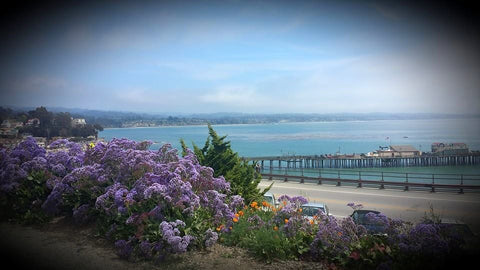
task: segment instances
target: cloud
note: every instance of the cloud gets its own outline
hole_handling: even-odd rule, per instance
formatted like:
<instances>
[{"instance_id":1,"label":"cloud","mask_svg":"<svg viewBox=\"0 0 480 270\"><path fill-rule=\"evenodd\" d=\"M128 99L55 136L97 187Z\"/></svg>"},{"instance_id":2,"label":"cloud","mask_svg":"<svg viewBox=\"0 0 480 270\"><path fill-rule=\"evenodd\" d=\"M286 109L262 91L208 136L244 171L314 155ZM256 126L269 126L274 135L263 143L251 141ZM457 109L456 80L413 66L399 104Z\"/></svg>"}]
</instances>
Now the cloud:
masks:
<instances>
[{"instance_id":1,"label":"cloud","mask_svg":"<svg viewBox=\"0 0 480 270\"><path fill-rule=\"evenodd\" d=\"M9 88L16 90L14 91L34 92L43 91L51 89L51 90L60 89L65 89L68 85L67 81L61 78L52 76L44 75L34 75L36 76L31 76L17 80L13 80L8 82Z\"/></svg>"}]
</instances>

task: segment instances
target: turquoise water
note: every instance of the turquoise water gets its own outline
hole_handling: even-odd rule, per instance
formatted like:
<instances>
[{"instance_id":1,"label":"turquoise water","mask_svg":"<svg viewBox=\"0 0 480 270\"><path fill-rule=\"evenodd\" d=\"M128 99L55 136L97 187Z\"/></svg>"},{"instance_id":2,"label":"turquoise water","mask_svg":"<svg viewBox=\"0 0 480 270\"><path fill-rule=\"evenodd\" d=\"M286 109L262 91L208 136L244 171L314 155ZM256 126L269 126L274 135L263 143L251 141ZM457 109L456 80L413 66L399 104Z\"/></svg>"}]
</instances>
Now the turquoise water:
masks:
<instances>
[{"instance_id":1,"label":"turquoise water","mask_svg":"<svg viewBox=\"0 0 480 270\"><path fill-rule=\"evenodd\" d=\"M227 139L231 141L232 148L241 156L252 157L258 156L307 155L333 154L338 151L343 154L360 153L365 153L376 150L380 146L407 144L411 145L422 151L430 151L432 142L465 142L471 150L480 150L480 119L437 119L435 120L388 120L376 121L292 123L237 125L221 125L213 127L219 135L228 135ZM384 177L385 181L405 181L405 173L409 173L409 178L411 182L431 183L431 175L422 175L422 173L433 174L457 174L449 178L453 179L435 179L435 183L451 183L460 184L460 174L478 175L464 178L465 184L479 184L480 176L480 166L445 166L443 167L415 167L344 169L340 178L355 178L361 169L362 179L380 180L379 170L385 172ZM208 126L183 126L179 127L132 128L106 129L98 135L108 140L115 138L126 138L139 141L150 140L154 142L150 149L158 149L161 145L168 143L180 150L179 141L182 137L191 148L193 142L202 148L208 135ZM324 177L337 177L337 170L323 170ZM318 171L305 170L304 175L318 176ZM288 173L301 175L301 171ZM373 173L368 177L368 171Z\"/></svg>"},{"instance_id":2,"label":"turquoise water","mask_svg":"<svg viewBox=\"0 0 480 270\"><path fill-rule=\"evenodd\" d=\"M337 152L344 153L365 153L375 150L380 146L403 144L410 144L422 151L430 151L430 147L433 142L465 142L471 150L480 150L480 119L436 119L434 120L396 120L341 122L287 123L271 124L231 125L213 126L219 135L228 135L227 139L231 141L232 148L242 156L249 156L308 155L332 154ZM171 143L176 149L181 149L179 139L183 138L190 147L194 143L202 148L208 135L208 128L204 126L183 126L179 127L130 128L106 129L98 135L108 140L115 138L126 138L139 141L144 140L150 140L155 142L150 149L157 149L165 143ZM461 166L457 167L425 167L381 168L382 171L403 172L471 174L480 174L480 166ZM378 171L378 168L364 169Z\"/></svg>"},{"instance_id":3,"label":"turquoise water","mask_svg":"<svg viewBox=\"0 0 480 270\"><path fill-rule=\"evenodd\" d=\"M332 154L337 152L344 153L365 153L376 150L380 146L407 144L412 145L422 151L430 151L432 142L465 142L471 150L480 150L480 119L436 119L434 120L392 120L370 121L294 123L235 125L221 125L213 127L219 135L228 135L227 139L231 141L232 148L242 156L301 155ZM180 150L179 138L183 138L190 147L193 141L199 146L203 146L208 135L208 128L204 126L183 126L179 127L130 128L106 129L98 135L108 140L116 137L137 140L150 140L156 143L150 149L158 149L163 143L169 143Z\"/></svg>"}]
</instances>

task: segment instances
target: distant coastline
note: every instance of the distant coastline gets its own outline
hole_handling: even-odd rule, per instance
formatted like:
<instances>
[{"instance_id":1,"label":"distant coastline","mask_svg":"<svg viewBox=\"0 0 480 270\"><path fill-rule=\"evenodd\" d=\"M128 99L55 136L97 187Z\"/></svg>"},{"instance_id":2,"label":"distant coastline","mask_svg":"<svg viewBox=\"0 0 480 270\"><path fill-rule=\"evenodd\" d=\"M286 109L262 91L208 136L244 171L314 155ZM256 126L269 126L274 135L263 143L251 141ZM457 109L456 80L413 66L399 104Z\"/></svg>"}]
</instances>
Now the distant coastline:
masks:
<instances>
[{"instance_id":1,"label":"distant coastline","mask_svg":"<svg viewBox=\"0 0 480 270\"><path fill-rule=\"evenodd\" d=\"M442 117L420 118L399 118L385 119L381 118L377 119L353 120L346 119L334 120L313 120L293 121L263 122L241 123L215 123L215 121L207 121L201 124L197 123L193 124L177 123L154 125L126 125L119 127L105 127L105 129L136 129L153 128L166 127L164 128L173 127L197 127L206 126L210 123L215 126L234 126L257 125L261 125L270 124L274 125L279 124L297 124L320 123L355 123L381 121L395 121L422 120L429 121L427 120L444 119L480 119L480 116L470 117L465 117L460 116L456 117Z\"/></svg>"},{"instance_id":2,"label":"distant coastline","mask_svg":"<svg viewBox=\"0 0 480 270\"><path fill-rule=\"evenodd\" d=\"M260 124L302 123L354 122L388 120L402 120L457 119L480 119L480 114L457 114L435 113L392 113L382 112L360 113L248 113L234 113L230 112L208 113L177 114L157 113L143 113L119 111L108 111L52 107L47 107L48 111L55 113L61 112L68 113L74 118L84 118L87 124L97 124L105 128L136 128L159 127L203 126L209 123L213 125L235 125ZM28 107L17 108L13 106L13 109L7 108L2 110L5 115L0 115L0 118L7 119L12 115L20 115L32 109Z\"/></svg>"}]
</instances>

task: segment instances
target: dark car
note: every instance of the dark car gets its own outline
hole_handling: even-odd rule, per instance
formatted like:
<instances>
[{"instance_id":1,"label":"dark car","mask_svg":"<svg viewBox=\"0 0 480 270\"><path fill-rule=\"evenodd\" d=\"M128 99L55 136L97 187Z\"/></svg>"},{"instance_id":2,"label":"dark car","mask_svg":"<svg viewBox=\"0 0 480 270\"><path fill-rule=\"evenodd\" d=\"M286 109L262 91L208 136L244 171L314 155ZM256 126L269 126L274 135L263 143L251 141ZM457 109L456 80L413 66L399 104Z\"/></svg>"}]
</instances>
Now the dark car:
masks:
<instances>
[{"instance_id":1,"label":"dark car","mask_svg":"<svg viewBox=\"0 0 480 270\"><path fill-rule=\"evenodd\" d=\"M371 210L365 210L354 210L351 216L355 224L364 226L368 233L375 234L384 234L386 230L386 223L382 220L387 217L382 215L379 211Z\"/></svg>"},{"instance_id":2,"label":"dark car","mask_svg":"<svg viewBox=\"0 0 480 270\"><path fill-rule=\"evenodd\" d=\"M478 246L479 240L478 236L473 233L468 225L460 221L442 220L439 226L443 234L456 239L462 242L467 245Z\"/></svg>"}]
</instances>

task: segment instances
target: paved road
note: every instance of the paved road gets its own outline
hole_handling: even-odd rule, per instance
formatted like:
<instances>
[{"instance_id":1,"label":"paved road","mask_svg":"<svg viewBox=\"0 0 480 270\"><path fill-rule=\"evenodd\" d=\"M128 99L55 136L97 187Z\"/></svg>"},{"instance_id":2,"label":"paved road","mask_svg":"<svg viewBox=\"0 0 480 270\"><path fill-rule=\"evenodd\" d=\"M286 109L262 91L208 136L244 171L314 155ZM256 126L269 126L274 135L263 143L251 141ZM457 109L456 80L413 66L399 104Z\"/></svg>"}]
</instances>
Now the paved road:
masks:
<instances>
[{"instance_id":1,"label":"paved road","mask_svg":"<svg viewBox=\"0 0 480 270\"><path fill-rule=\"evenodd\" d=\"M419 222L425 215L425 213L429 213L432 205L435 214L446 220L463 222L469 225L474 232L480 233L480 193L470 193L460 194L453 192L439 192L433 193L425 191L380 190L377 188L360 188L348 186L320 185L313 183L284 182L280 180L262 180L259 187L266 187L274 182L271 192L277 197L284 194L291 195L300 195L305 197L311 202L323 202L327 204L331 214L337 217L344 217L352 214L352 209L346 205L351 202L364 204L364 209L371 209L380 211L390 217L395 218L399 218L406 221Z\"/></svg>"}]
</instances>

